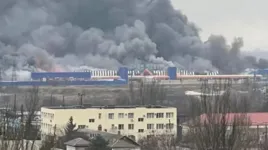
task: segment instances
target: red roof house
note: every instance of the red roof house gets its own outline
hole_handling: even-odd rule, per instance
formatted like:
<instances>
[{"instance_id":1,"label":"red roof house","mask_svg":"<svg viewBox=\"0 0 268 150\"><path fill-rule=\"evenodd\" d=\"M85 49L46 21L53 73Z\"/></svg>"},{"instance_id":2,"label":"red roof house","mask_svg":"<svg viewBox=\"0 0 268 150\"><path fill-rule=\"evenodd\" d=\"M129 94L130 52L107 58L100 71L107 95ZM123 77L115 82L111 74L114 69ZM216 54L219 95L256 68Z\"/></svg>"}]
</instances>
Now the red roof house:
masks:
<instances>
[{"instance_id":1,"label":"red roof house","mask_svg":"<svg viewBox=\"0 0 268 150\"><path fill-rule=\"evenodd\" d=\"M153 75L151 71L147 69L145 69L142 74L144 76L149 76Z\"/></svg>"},{"instance_id":2,"label":"red roof house","mask_svg":"<svg viewBox=\"0 0 268 150\"><path fill-rule=\"evenodd\" d=\"M234 120L235 118L240 117L238 118L242 117L249 122L251 126L261 126L268 125L268 113L228 113L225 118L226 120L226 122L231 124ZM200 117L200 122L204 122L210 117L206 114L202 114ZM213 123L214 121L215 123L215 119L219 119L220 121L221 116L218 116L222 114L212 114L212 118L214 119Z\"/></svg>"}]
</instances>

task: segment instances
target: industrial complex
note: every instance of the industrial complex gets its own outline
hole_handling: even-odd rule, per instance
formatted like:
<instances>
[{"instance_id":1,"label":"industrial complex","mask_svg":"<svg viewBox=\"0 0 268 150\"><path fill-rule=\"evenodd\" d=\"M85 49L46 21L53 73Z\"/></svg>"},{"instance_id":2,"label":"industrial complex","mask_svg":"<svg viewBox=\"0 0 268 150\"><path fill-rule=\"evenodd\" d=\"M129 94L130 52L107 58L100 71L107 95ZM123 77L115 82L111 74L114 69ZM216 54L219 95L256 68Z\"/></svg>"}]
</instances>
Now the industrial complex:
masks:
<instances>
[{"instance_id":1,"label":"industrial complex","mask_svg":"<svg viewBox=\"0 0 268 150\"><path fill-rule=\"evenodd\" d=\"M118 71L112 70L91 70L83 72L31 72L31 79L27 81L1 81L0 86L72 86L70 85L76 86L99 85L127 85L129 80L140 80L144 79L161 81L162 80L182 80L180 81L189 80L202 80L225 79L241 80L246 79L256 79L260 80L266 73L267 75L268 70L257 70L249 72L242 74L232 75L220 74L217 72L211 72L201 73L193 72L182 70L180 70L175 67L170 67L165 70L150 70L145 68L144 70L130 70L126 67L121 67Z\"/></svg>"}]
</instances>

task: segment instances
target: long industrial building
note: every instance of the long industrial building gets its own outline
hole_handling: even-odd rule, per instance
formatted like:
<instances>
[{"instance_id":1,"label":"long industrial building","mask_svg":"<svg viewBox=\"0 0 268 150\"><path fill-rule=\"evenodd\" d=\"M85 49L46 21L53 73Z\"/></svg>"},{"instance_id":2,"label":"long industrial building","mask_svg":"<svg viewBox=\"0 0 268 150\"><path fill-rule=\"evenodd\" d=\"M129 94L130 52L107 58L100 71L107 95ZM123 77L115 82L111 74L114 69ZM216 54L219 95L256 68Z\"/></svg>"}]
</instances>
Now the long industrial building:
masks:
<instances>
[{"instance_id":1,"label":"long industrial building","mask_svg":"<svg viewBox=\"0 0 268 150\"><path fill-rule=\"evenodd\" d=\"M166 70L151 70L147 69L141 70L130 70L125 67L121 67L118 71L112 70L91 70L83 72L31 72L31 80L27 81L0 81L0 86L73 86L102 85L127 85L129 80L144 80L142 79L151 80L164 81L169 80L171 81L178 80L182 81L187 80L204 80L225 79L239 80L250 79L261 79L263 75L254 73L254 74L230 75L221 75L216 72L210 72L201 74L199 73L186 71L184 70L180 70L175 67L170 67Z\"/></svg>"},{"instance_id":2,"label":"long industrial building","mask_svg":"<svg viewBox=\"0 0 268 150\"><path fill-rule=\"evenodd\" d=\"M92 72L32 72L31 75L31 80L27 81L0 81L0 86L77 86L98 85L127 85L128 81L128 69L124 67L121 67L117 72L118 78L114 79L96 79L92 78L91 73Z\"/></svg>"},{"instance_id":3,"label":"long industrial building","mask_svg":"<svg viewBox=\"0 0 268 150\"><path fill-rule=\"evenodd\" d=\"M263 76L260 74L220 74L217 72L211 72L199 73L191 71L184 70L178 69L175 67L168 67L168 69L166 70L153 70L145 69L141 71L139 70L128 70L128 78L131 79L141 79L146 77L154 79L163 80L179 80L198 79L247 79L260 78ZM92 79L116 79L120 78L116 73L115 71L111 70L96 70L92 71Z\"/></svg>"},{"instance_id":4,"label":"long industrial building","mask_svg":"<svg viewBox=\"0 0 268 150\"><path fill-rule=\"evenodd\" d=\"M155 106L90 106L69 106L67 107L61 106L57 107L41 107L41 128L42 136L53 134L56 127L56 133L61 134L68 121L70 117L73 117L74 122L78 128L85 128L89 129L96 130L124 135L129 136L137 140L143 137L154 134L171 134L175 136L177 135L177 109L173 107Z\"/></svg>"}]
</instances>

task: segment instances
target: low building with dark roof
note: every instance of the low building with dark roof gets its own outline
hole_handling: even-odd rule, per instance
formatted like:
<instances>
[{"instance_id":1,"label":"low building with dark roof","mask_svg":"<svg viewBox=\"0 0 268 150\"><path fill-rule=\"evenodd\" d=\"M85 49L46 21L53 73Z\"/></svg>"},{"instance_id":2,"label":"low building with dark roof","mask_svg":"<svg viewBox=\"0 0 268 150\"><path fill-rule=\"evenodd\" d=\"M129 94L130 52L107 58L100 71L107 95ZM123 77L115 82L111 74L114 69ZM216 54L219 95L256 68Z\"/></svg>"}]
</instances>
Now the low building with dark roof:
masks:
<instances>
[{"instance_id":1,"label":"low building with dark roof","mask_svg":"<svg viewBox=\"0 0 268 150\"><path fill-rule=\"evenodd\" d=\"M98 131L87 129L79 129L74 136L74 137L78 137L65 143L66 147L67 150L77 150L75 149L83 150L88 149L90 144L90 140L94 139L97 136L102 136L105 140L109 142L108 147L109 147L113 150L123 150L121 149L128 150L140 150L140 145L137 143L132 139L126 136L121 135L117 134L113 134L105 132Z\"/></svg>"},{"instance_id":2,"label":"low building with dark roof","mask_svg":"<svg viewBox=\"0 0 268 150\"><path fill-rule=\"evenodd\" d=\"M90 142L82 138L76 138L74 139L69 141L63 144L67 145L66 146L66 149L68 150L72 150L76 149L83 150L84 148L88 148L90 143Z\"/></svg>"}]
</instances>

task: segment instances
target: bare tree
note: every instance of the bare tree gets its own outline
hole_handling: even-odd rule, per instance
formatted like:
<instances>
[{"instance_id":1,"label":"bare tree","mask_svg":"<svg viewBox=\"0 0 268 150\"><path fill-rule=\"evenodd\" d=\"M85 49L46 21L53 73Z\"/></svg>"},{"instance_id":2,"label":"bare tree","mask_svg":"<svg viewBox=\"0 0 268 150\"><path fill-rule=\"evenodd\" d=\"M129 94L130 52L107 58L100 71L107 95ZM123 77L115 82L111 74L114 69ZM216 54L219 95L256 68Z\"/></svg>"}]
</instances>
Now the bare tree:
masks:
<instances>
[{"instance_id":1,"label":"bare tree","mask_svg":"<svg viewBox=\"0 0 268 150\"><path fill-rule=\"evenodd\" d=\"M100 150L113 150L107 145L109 145L109 141L105 140L101 135L97 135L97 136L90 140L89 149Z\"/></svg>"},{"instance_id":2,"label":"bare tree","mask_svg":"<svg viewBox=\"0 0 268 150\"><path fill-rule=\"evenodd\" d=\"M80 136L84 136L84 134L80 134L77 132L76 125L73 120L73 117L71 116L66 124L65 128L57 128L56 125L53 127L53 134L45 135L45 137L42 142L42 149L46 150L48 148L55 148L55 147L64 149L65 146L64 143L75 138L79 135Z\"/></svg>"},{"instance_id":3,"label":"bare tree","mask_svg":"<svg viewBox=\"0 0 268 150\"><path fill-rule=\"evenodd\" d=\"M200 101L192 102L191 108L192 110L191 121L189 121L187 125L189 129L186 137L184 140L188 142L193 144L199 150L209 150L207 149L216 150L222 149L227 150L236 150L243 149L250 146L254 143L255 145L254 137L250 137L250 131L249 129L250 121L246 114L245 115L246 110L239 112L239 107L240 103L232 101L230 97L230 92L232 85L231 80L224 80L226 81L218 80L211 86L204 82L201 89L202 93L205 93L201 97Z\"/></svg>"},{"instance_id":4,"label":"bare tree","mask_svg":"<svg viewBox=\"0 0 268 150\"><path fill-rule=\"evenodd\" d=\"M44 141L43 139L42 144L40 150L49 150L55 147L56 145L57 147L58 138L56 134L56 126L54 126L53 129L53 135L46 135Z\"/></svg>"},{"instance_id":5,"label":"bare tree","mask_svg":"<svg viewBox=\"0 0 268 150\"><path fill-rule=\"evenodd\" d=\"M135 88L134 82L130 82L128 93L124 92L121 93L117 99L117 103L128 105L159 105L163 104L166 100L167 94L167 89L162 85L156 81L148 82L144 82L142 81L136 85L137 87Z\"/></svg>"},{"instance_id":6,"label":"bare tree","mask_svg":"<svg viewBox=\"0 0 268 150\"><path fill-rule=\"evenodd\" d=\"M39 129L34 128L33 123L35 121L35 117L38 110L40 110L40 104L39 89L38 87L34 87L28 91L26 98L27 98L25 106L26 106L26 110L27 114L25 118L25 122L24 131L25 131L24 138L27 140L31 140L31 148L32 150L35 143L35 140L37 140L39 133ZM25 146L27 150L28 148L29 150L29 142L26 142Z\"/></svg>"},{"instance_id":7,"label":"bare tree","mask_svg":"<svg viewBox=\"0 0 268 150\"><path fill-rule=\"evenodd\" d=\"M159 84L157 81L154 81L150 82L141 82L139 86L138 87L139 91L138 95L138 99L142 105L151 104L155 105L157 104L161 104L165 101L166 97L166 90L163 85Z\"/></svg>"},{"instance_id":8,"label":"bare tree","mask_svg":"<svg viewBox=\"0 0 268 150\"><path fill-rule=\"evenodd\" d=\"M169 134L160 134L158 135L153 135L146 137L143 138L138 141L138 142L141 146L141 149L144 150L176 150L176 140L174 136Z\"/></svg>"},{"instance_id":9,"label":"bare tree","mask_svg":"<svg viewBox=\"0 0 268 150\"><path fill-rule=\"evenodd\" d=\"M130 103L135 101L135 93L134 84L133 80L130 80L129 87L129 95L128 104L130 104Z\"/></svg>"},{"instance_id":10,"label":"bare tree","mask_svg":"<svg viewBox=\"0 0 268 150\"><path fill-rule=\"evenodd\" d=\"M19 150L17 149L24 150L32 150L34 147L34 143L37 139L39 135L39 129L34 127L32 123L33 123L36 113L37 112L39 108L38 87L33 87L32 89L28 91L29 92L25 94L26 104L26 108L22 105L21 104L21 108L17 110L16 102L15 104L14 102L14 106L10 107L7 103L6 108L2 109L1 110L1 118L0 122L1 136L1 147L0 149L7 150L5 149L12 150Z\"/></svg>"}]
</instances>

